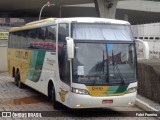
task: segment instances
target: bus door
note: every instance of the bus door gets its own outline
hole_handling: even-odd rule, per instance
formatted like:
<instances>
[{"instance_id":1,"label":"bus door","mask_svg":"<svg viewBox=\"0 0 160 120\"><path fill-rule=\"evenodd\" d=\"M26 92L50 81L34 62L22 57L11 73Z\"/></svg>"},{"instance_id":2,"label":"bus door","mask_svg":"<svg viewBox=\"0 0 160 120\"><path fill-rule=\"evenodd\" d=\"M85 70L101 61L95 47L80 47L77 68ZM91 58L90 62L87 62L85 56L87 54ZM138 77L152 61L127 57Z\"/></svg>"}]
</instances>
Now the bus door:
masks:
<instances>
[{"instance_id":1,"label":"bus door","mask_svg":"<svg viewBox=\"0 0 160 120\"><path fill-rule=\"evenodd\" d=\"M59 24L58 35L58 55L59 71L59 80L57 81L60 81L58 92L58 97L59 101L69 107L70 105L70 83L71 85L70 80L70 62L68 60L66 45L66 37L70 36L69 35L69 25L65 23L61 24Z\"/></svg>"}]
</instances>

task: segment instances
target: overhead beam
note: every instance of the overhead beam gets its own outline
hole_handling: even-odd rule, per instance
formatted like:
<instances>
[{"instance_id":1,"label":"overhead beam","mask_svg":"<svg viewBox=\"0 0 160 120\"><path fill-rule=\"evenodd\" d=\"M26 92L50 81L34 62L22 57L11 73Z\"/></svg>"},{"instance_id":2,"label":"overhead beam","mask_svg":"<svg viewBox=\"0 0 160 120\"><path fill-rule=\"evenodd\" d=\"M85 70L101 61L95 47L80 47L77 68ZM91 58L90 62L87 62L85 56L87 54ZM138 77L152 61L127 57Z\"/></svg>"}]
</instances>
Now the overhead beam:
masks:
<instances>
[{"instance_id":1,"label":"overhead beam","mask_svg":"<svg viewBox=\"0 0 160 120\"><path fill-rule=\"evenodd\" d=\"M114 19L115 17L117 4L119 0L95 0L94 3L95 1L95 5L98 12L96 13L98 13L100 17L105 18L109 18Z\"/></svg>"},{"instance_id":2,"label":"overhead beam","mask_svg":"<svg viewBox=\"0 0 160 120\"><path fill-rule=\"evenodd\" d=\"M56 5L68 5L81 4L93 3L93 0L49 0Z\"/></svg>"}]
</instances>

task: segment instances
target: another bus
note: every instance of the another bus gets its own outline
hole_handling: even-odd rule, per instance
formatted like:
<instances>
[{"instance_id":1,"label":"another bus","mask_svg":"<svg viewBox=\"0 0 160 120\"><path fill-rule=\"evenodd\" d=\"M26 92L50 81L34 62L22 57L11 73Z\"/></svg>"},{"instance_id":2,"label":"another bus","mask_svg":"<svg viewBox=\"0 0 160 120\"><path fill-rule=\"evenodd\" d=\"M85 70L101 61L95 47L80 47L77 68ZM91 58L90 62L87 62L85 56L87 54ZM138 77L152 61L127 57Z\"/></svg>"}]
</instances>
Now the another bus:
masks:
<instances>
[{"instance_id":1,"label":"another bus","mask_svg":"<svg viewBox=\"0 0 160 120\"><path fill-rule=\"evenodd\" d=\"M112 107L133 105L135 103L137 90L137 70L135 42L129 23L125 21L100 18L87 18L82 17L78 18L61 18L57 19L53 18L32 22L20 27L15 27L10 29L8 48L8 70L10 74L15 80L15 84L21 88L24 84L42 93L52 99L54 108L57 108L60 103L70 108L107 108Z\"/></svg>"}]
</instances>

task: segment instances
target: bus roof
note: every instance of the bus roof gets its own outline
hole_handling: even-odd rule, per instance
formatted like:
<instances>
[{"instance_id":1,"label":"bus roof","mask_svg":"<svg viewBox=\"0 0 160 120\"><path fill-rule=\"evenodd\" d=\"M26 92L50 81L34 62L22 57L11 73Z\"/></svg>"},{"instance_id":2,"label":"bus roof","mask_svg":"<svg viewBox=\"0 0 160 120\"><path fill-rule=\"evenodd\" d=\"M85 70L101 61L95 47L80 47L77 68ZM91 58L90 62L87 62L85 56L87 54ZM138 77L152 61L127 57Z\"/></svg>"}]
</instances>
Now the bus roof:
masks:
<instances>
[{"instance_id":1,"label":"bus roof","mask_svg":"<svg viewBox=\"0 0 160 120\"><path fill-rule=\"evenodd\" d=\"M28 23L23 26L19 27L14 27L9 30L11 32L24 30L36 28L49 25L53 25L59 23L102 23L117 24L125 24L129 25L130 23L126 21L120 20L110 19L104 18L88 17L75 17L71 18L50 18L36 21Z\"/></svg>"},{"instance_id":2,"label":"bus roof","mask_svg":"<svg viewBox=\"0 0 160 120\"><path fill-rule=\"evenodd\" d=\"M61 23L69 22L82 23L104 23L119 24L129 24L129 22L121 20L112 19L104 18L89 17L74 17L72 18L66 18L58 19L58 22Z\"/></svg>"}]
</instances>

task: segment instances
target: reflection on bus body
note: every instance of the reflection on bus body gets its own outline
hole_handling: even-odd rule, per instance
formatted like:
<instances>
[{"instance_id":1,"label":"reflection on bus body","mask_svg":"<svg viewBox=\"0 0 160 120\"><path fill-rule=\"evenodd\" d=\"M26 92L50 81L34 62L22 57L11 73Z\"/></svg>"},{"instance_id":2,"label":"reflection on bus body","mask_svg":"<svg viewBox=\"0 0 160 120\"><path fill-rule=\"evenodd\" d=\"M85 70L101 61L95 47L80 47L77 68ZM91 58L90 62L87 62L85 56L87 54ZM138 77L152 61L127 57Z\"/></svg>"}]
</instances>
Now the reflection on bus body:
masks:
<instances>
[{"instance_id":1,"label":"reflection on bus body","mask_svg":"<svg viewBox=\"0 0 160 120\"><path fill-rule=\"evenodd\" d=\"M56 44L52 42L40 42L32 41L34 42L30 43L30 48L35 49L43 49L52 50L56 50Z\"/></svg>"}]
</instances>

